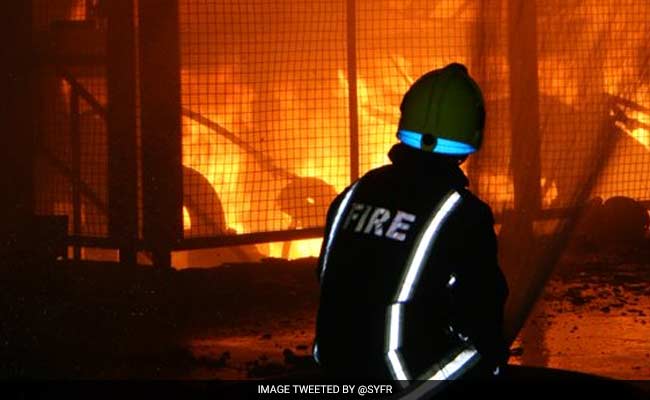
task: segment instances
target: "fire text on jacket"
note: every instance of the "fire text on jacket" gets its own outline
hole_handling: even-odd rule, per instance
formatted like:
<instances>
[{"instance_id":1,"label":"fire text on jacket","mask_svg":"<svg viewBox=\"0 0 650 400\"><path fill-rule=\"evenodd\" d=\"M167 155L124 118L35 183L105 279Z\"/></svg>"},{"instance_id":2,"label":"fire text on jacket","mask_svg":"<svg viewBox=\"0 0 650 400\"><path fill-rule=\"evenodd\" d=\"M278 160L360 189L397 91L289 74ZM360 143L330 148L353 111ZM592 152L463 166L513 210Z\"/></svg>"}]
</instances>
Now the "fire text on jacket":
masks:
<instances>
[{"instance_id":1,"label":"fire text on jacket","mask_svg":"<svg viewBox=\"0 0 650 400\"><path fill-rule=\"evenodd\" d=\"M352 203L345 219L343 226L344 230L352 229L355 232L366 234L372 234L380 237L384 237L398 241L404 241L410 228L417 216L400 210L392 211L385 208L359 203Z\"/></svg>"}]
</instances>

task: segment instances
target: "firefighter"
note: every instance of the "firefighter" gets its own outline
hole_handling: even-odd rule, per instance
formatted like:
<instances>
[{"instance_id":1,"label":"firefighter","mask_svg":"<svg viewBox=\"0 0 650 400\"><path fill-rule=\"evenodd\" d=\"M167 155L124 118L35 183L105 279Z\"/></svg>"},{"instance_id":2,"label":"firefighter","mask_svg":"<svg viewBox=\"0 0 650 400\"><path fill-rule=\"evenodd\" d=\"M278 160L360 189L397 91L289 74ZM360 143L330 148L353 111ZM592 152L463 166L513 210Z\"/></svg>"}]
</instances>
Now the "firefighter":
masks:
<instances>
[{"instance_id":1,"label":"firefighter","mask_svg":"<svg viewBox=\"0 0 650 400\"><path fill-rule=\"evenodd\" d=\"M507 360L508 350L502 332L503 310L508 288L497 261L497 245L491 209L467 189L468 180L459 166L470 154L479 150L482 141L485 116L484 103L480 89L463 65L455 63L425 74L412 85L403 98L397 136L400 142L391 148L388 155L392 164L370 171L343 191L330 205L317 273L321 290L313 355L328 377L394 380L405 388L423 380L432 380L434 384L426 389L429 394L448 380L480 374L497 374Z\"/></svg>"}]
</instances>

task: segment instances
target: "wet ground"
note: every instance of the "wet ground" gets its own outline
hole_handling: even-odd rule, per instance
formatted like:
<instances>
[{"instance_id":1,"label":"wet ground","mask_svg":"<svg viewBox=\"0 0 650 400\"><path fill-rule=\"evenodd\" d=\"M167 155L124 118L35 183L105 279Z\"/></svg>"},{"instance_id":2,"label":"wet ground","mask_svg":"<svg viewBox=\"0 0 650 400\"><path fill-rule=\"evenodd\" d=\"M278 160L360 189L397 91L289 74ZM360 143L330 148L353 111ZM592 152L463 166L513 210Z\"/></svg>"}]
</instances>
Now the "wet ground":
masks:
<instances>
[{"instance_id":1,"label":"wet ground","mask_svg":"<svg viewBox=\"0 0 650 400\"><path fill-rule=\"evenodd\" d=\"M591 373L619 379L634 380L650 380L650 257L648 249L633 249L627 248L601 253L596 252L569 254L563 258L517 341L513 347L521 347L523 354L512 358L512 362L528 365L543 366Z\"/></svg>"},{"instance_id":2,"label":"wet ground","mask_svg":"<svg viewBox=\"0 0 650 400\"><path fill-rule=\"evenodd\" d=\"M618 249L607 253L583 252L565 255L545 289L543 295L512 348L511 364L563 369L625 380L650 380L650 258L647 251L636 249ZM267 325L268 333L241 335L234 332L231 336L196 339L189 342L192 353L201 357L226 352L230 355L229 361L217 374L221 377L246 378L282 372L283 363L290 370L293 366L286 358L287 353L303 356L308 355L314 326L313 317L307 313L302 316L303 323L292 329Z\"/></svg>"},{"instance_id":3,"label":"wet ground","mask_svg":"<svg viewBox=\"0 0 650 400\"><path fill-rule=\"evenodd\" d=\"M253 264L227 265L216 268L161 271L146 267L128 268L109 263L61 264L32 266L18 270L7 265L0 287L1 312L0 325L0 375L4 377L63 378L263 379L308 370L318 291L314 270L315 258L294 261L272 260ZM650 380L650 255L646 248L602 252L581 252L565 256L513 348L512 364L547 366L623 379Z\"/></svg>"}]
</instances>

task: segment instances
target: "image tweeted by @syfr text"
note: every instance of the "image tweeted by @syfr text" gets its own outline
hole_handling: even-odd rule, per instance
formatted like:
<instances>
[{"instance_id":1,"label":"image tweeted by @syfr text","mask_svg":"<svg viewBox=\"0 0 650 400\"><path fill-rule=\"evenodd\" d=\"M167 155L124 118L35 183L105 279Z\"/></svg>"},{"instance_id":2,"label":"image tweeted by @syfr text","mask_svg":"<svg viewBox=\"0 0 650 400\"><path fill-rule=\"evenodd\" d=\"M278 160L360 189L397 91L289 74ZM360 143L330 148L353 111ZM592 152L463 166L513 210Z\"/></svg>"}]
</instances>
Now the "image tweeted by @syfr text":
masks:
<instances>
[{"instance_id":1,"label":"image tweeted by @syfr text","mask_svg":"<svg viewBox=\"0 0 650 400\"><path fill-rule=\"evenodd\" d=\"M335 384L261 384L257 386L257 394L312 394L316 395L321 394L343 394L363 396L367 395L384 394L393 394L393 387L387 384L369 385Z\"/></svg>"}]
</instances>

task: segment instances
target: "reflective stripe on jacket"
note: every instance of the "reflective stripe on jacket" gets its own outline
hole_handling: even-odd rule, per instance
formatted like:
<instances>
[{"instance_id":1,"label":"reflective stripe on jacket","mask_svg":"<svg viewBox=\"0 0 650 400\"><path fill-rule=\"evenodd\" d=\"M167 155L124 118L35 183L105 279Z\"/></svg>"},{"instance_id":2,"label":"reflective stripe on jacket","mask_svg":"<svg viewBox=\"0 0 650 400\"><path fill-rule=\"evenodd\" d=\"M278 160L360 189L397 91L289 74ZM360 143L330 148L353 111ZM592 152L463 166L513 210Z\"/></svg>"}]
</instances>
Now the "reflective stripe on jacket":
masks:
<instances>
[{"instance_id":1,"label":"reflective stripe on jacket","mask_svg":"<svg viewBox=\"0 0 650 400\"><path fill-rule=\"evenodd\" d=\"M317 276L321 282L321 299L317 321L316 339L319 361L326 371L339 376L407 381L414 379L454 379L481 360L495 366L504 361L507 353L501 331L507 286L497 262L497 243L493 228L493 218L490 208L466 189L467 180L458 167L439 161L438 157L397 145L388 153L394 164L371 171L340 194L330 207Z\"/></svg>"}]
</instances>

